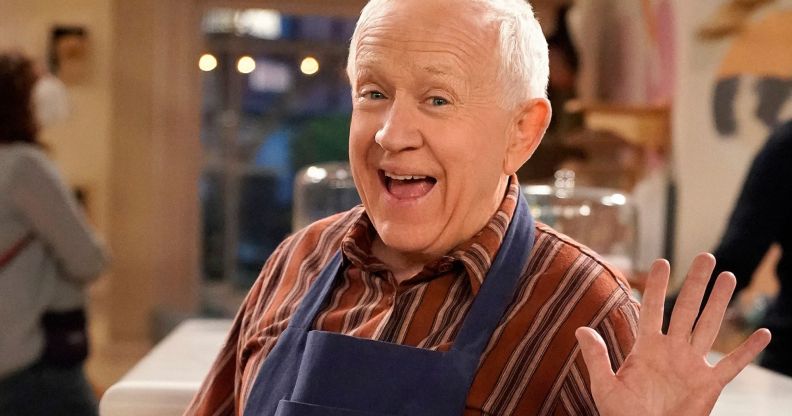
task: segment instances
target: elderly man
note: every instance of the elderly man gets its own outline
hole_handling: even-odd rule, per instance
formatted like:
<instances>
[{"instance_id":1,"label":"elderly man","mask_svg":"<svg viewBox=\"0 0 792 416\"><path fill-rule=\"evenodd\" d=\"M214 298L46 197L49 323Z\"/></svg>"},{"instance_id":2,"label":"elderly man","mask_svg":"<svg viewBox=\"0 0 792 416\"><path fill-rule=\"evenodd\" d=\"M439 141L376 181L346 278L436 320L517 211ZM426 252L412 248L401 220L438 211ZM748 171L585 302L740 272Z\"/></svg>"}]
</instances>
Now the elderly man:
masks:
<instances>
[{"instance_id":1,"label":"elderly man","mask_svg":"<svg viewBox=\"0 0 792 416\"><path fill-rule=\"evenodd\" d=\"M348 69L354 101L349 143L351 167L363 206L317 222L287 238L271 256L241 308L225 346L187 413L202 415L479 415L589 414L628 415L707 414L722 389L769 341L769 332L760 331L714 368L704 358L714 339L735 280L725 273L696 327L692 328L714 259L701 254L693 264L667 336L661 332L663 298L669 273L669 263L660 260L653 265L641 315L620 275L587 248L531 219L514 174L530 157L544 134L551 112L545 93L548 75L547 44L528 4L520 0L372 0L363 10L351 42Z\"/></svg>"}]
</instances>

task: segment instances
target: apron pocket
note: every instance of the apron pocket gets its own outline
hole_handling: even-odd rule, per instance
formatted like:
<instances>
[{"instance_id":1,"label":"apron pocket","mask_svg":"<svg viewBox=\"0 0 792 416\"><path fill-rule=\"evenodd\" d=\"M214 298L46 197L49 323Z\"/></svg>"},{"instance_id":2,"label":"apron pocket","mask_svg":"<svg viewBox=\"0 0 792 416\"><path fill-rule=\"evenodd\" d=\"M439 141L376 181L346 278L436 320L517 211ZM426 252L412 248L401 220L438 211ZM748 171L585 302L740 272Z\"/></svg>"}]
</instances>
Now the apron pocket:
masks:
<instances>
[{"instance_id":1,"label":"apron pocket","mask_svg":"<svg viewBox=\"0 0 792 416\"><path fill-rule=\"evenodd\" d=\"M382 413L376 413L345 409L328 407L285 400L280 400L276 409L275 416L389 416Z\"/></svg>"}]
</instances>

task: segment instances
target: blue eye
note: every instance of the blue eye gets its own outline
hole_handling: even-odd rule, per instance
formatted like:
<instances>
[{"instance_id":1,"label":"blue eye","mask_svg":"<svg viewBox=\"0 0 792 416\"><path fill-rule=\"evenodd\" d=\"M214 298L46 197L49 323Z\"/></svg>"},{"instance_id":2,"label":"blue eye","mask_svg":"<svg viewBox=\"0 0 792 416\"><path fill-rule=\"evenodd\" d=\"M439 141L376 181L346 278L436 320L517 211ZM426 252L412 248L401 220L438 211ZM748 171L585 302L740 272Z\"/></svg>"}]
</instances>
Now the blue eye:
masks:
<instances>
[{"instance_id":1,"label":"blue eye","mask_svg":"<svg viewBox=\"0 0 792 416\"><path fill-rule=\"evenodd\" d=\"M429 100L431 100L431 104L434 106L442 106L447 105L449 104L448 100L445 99L440 97L433 97Z\"/></svg>"},{"instance_id":2,"label":"blue eye","mask_svg":"<svg viewBox=\"0 0 792 416\"><path fill-rule=\"evenodd\" d=\"M368 96L368 98L375 100L380 100L385 98L384 94L378 91L372 91L365 94L364 95Z\"/></svg>"}]
</instances>

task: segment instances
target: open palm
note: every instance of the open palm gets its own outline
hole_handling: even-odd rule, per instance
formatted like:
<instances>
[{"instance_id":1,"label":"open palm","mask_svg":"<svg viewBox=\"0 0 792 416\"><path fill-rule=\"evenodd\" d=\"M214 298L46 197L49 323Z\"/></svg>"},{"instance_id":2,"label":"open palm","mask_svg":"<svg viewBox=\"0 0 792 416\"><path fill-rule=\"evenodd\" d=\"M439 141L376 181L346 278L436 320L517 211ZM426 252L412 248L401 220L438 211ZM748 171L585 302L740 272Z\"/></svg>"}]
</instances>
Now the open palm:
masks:
<instances>
[{"instance_id":1,"label":"open palm","mask_svg":"<svg viewBox=\"0 0 792 416\"><path fill-rule=\"evenodd\" d=\"M733 379L770 342L770 332L764 328L756 331L740 346L713 366L705 358L716 337L736 283L734 276L724 272L718 278L700 319L696 322L705 288L715 265L715 258L709 254L701 254L694 259L673 312L667 335L662 333L663 305L671 267L666 260L658 260L652 265L642 303L637 339L633 349L617 372L613 373L604 340L591 328L579 328L576 333L591 379L591 390L599 412L604 416L637 415L708 415L725 385Z\"/></svg>"}]
</instances>

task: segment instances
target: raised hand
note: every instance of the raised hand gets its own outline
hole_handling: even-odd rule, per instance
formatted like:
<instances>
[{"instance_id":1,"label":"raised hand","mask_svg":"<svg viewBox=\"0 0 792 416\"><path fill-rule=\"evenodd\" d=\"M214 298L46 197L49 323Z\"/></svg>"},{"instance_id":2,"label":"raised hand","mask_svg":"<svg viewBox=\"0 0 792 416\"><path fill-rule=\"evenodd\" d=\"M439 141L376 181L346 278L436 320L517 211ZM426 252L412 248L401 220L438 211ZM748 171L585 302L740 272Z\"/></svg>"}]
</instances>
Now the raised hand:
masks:
<instances>
[{"instance_id":1,"label":"raised hand","mask_svg":"<svg viewBox=\"0 0 792 416\"><path fill-rule=\"evenodd\" d=\"M717 335L736 282L731 272L719 275L711 295L697 323L696 320L706 286L715 265L715 257L706 253L697 256L692 263L672 315L667 335L662 333L663 307L670 271L670 264L664 260L656 260L651 267L642 302L637 339L632 350L616 374L612 370L605 343L596 331L590 328L578 328L576 333L590 377L592 394L600 414L606 416L631 415L708 415L724 387L768 345L771 333L766 329L757 330L740 346L713 366L705 358Z\"/></svg>"}]
</instances>

